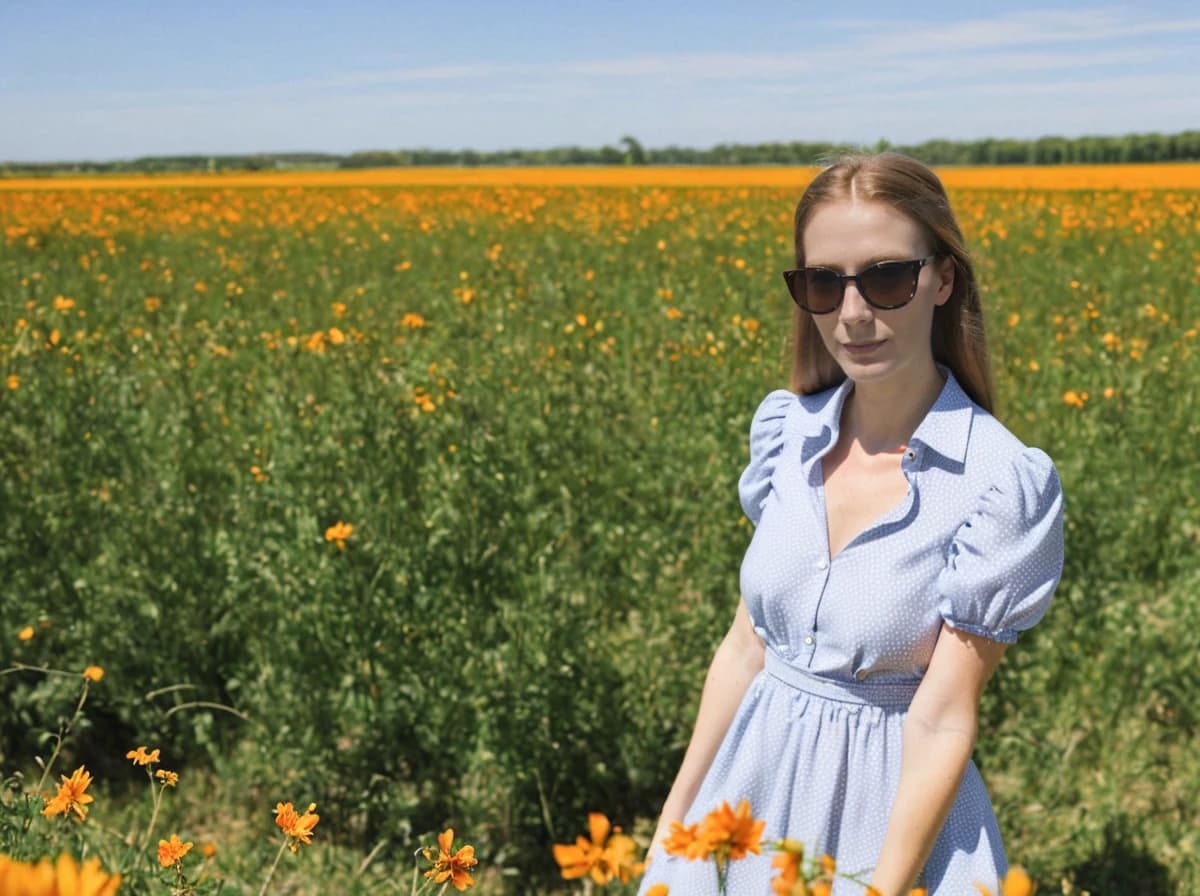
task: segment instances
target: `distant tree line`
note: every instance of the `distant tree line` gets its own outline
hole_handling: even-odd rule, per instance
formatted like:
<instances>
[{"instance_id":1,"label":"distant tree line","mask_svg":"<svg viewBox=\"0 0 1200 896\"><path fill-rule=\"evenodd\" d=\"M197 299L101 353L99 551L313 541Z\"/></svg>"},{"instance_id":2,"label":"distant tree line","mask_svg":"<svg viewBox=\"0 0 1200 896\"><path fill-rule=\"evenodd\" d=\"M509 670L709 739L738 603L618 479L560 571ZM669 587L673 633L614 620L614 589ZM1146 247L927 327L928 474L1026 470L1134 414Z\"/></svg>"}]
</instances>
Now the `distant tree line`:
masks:
<instances>
[{"instance_id":1,"label":"distant tree line","mask_svg":"<svg viewBox=\"0 0 1200 896\"><path fill-rule=\"evenodd\" d=\"M286 169L342 169L429 166L477 167L482 166L663 165L737 166L742 165L817 165L846 151L895 149L933 165L1030 165L1142 163L1200 161L1200 131L1186 131L1174 134L1146 133L1117 136L1043 137L1033 139L987 138L968 141L932 140L913 145L892 145L886 139L869 146L830 142L784 142L753 144L722 143L706 149L683 147L646 148L633 136L624 136L616 145L596 147L567 146L544 149L515 149L495 151L420 149L359 151L347 155L322 153L269 153L245 155L152 156L107 162L0 163L0 176L32 176L66 173L160 173L281 170Z\"/></svg>"}]
</instances>

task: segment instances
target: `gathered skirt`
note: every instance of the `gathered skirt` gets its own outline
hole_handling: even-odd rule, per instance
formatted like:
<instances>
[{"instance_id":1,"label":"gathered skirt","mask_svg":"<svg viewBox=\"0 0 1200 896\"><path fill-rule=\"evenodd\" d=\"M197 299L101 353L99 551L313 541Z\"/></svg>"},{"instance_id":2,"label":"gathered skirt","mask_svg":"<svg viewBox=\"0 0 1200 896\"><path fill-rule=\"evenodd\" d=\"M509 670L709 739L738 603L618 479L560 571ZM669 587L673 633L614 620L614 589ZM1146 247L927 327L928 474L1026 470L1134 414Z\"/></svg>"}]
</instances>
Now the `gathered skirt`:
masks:
<instances>
[{"instance_id":1,"label":"gathered skirt","mask_svg":"<svg viewBox=\"0 0 1200 896\"><path fill-rule=\"evenodd\" d=\"M881 850L900 773L903 723L917 683L882 681L846 682L816 675L796 667L768 649L765 667L750 685L683 824L694 824L725 800L733 807L746 798L754 818L765 820L762 854L731 862L727 890L730 896L768 896L773 875L771 843L787 837L802 842L807 856L834 856L839 872L832 896L862 896L863 886L839 875L857 873L865 884ZM962 896L976 893L977 882L996 892L1008 867L995 816L983 781L974 763L968 763L954 804L927 861L921 882L932 896ZM673 896L716 896L716 876L712 862L669 856L658 849L640 885L639 896L656 883L667 883Z\"/></svg>"}]
</instances>

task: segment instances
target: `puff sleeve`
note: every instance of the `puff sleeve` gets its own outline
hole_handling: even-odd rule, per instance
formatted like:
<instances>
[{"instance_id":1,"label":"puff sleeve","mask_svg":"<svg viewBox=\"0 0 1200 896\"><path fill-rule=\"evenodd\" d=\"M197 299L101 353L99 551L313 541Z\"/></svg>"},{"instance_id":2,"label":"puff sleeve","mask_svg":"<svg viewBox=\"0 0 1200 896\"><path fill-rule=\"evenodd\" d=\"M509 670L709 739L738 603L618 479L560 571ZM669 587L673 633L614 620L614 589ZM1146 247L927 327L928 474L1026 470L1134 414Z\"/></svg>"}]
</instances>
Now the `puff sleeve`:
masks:
<instances>
[{"instance_id":1,"label":"puff sleeve","mask_svg":"<svg viewBox=\"0 0 1200 896\"><path fill-rule=\"evenodd\" d=\"M977 501L974 508L952 539L946 565L936 580L940 615L949 626L999 642L1015 643L1018 633L1034 626L1046 612L1061 575L1063 562L1063 496L1057 472L1050 458L1038 448L1024 448Z\"/></svg>"},{"instance_id":2,"label":"puff sleeve","mask_svg":"<svg viewBox=\"0 0 1200 896\"><path fill-rule=\"evenodd\" d=\"M757 526L762 512L763 505L770 491L771 479L784 444L784 426L789 406L796 401L796 394L782 389L771 392L760 404L751 423L749 440L750 460L739 480L738 489L742 507L747 517Z\"/></svg>"}]
</instances>

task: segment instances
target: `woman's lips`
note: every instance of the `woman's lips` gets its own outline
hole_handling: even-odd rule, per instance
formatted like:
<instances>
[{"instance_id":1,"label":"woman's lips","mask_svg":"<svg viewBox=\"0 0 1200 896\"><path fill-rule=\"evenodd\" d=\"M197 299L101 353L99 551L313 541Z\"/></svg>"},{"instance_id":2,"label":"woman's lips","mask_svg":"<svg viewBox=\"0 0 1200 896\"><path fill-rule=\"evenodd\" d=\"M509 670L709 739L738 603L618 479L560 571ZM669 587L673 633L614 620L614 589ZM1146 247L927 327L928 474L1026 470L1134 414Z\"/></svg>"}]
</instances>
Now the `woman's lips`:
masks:
<instances>
[{"instance_id":1,"label":"woman's lips","mask_svg":"<svg viewBox=\"0 0 1200 896\"><path fill-rule=\"evenodd\" d=\"M854 343L843 343L843 347L849 354L857 356L869 354L882 345L883 340L878 341Z\"/></svg>"}]
</instances>

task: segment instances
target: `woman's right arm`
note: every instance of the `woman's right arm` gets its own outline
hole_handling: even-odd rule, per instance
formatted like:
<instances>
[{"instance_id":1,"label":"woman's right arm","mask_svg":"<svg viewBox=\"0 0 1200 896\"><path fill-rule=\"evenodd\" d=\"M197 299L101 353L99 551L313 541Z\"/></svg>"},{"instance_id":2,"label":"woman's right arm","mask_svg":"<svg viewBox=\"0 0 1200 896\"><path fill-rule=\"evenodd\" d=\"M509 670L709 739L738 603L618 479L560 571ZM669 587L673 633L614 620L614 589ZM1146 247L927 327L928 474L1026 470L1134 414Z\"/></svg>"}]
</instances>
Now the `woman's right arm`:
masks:
<instances>
[{"instance_id":1,"label":"woman's right arm","mask_svg":"<svg viewBox=\"0 0 1200 896\"><path fill-rule=\"evenodd\" d=\"M744 602L740 602L732 625L716 651L708 671L693 732L679 771L662 809L656 832L647 854L648 861L669 833L671 822L682 822L685 814L691 805L751 682L764 665L764 644L754 629Z\"/></svg>"}]
</instances>

